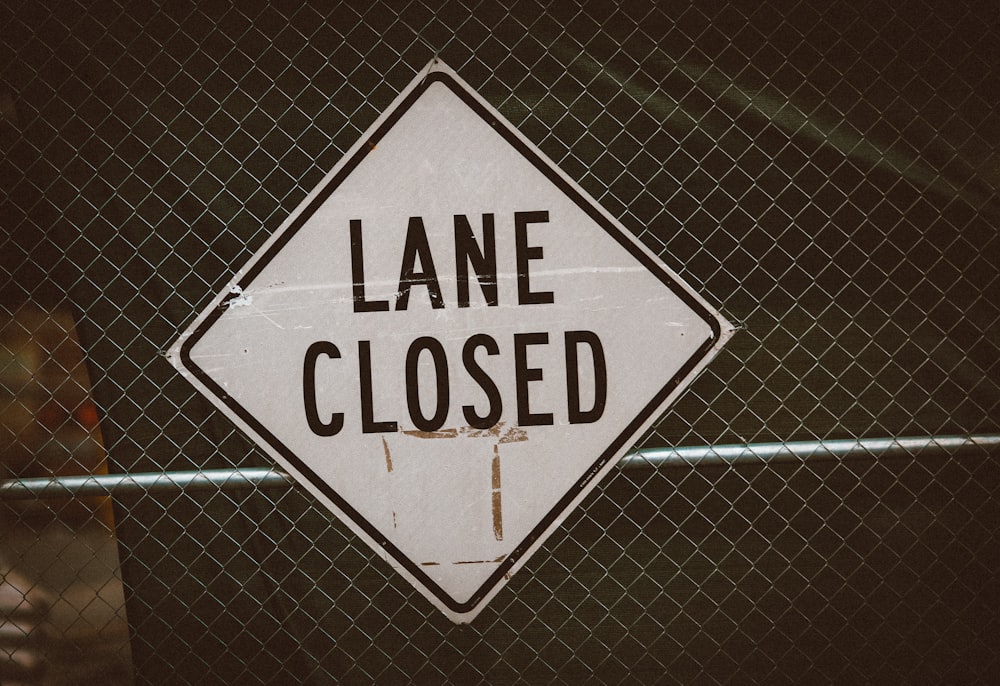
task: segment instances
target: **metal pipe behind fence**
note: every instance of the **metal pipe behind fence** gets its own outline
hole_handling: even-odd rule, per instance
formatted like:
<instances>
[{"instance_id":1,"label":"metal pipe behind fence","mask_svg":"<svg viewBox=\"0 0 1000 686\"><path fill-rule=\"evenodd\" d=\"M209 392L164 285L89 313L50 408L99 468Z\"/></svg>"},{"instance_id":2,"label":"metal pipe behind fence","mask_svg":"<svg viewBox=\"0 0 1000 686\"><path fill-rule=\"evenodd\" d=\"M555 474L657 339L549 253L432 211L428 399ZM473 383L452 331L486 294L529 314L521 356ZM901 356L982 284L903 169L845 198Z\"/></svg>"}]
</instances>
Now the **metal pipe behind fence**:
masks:
<instances>
[{"instance_id":1,"label":"metal pipe behind fence","mask_svg":"<svg viewBox=\"0 0 1000 686\"><path fill-rule=\"evenodd\" d=\"M725 445L715 446L643 449L629 453L622 460L623 468L650 466L738 465L745 466L755 464L827 460L868 459L933 455L950 456L971 451L985 452L1000 449L1000 435L972 435L968 436L941 436L853 439Z\"/></svg>"},{"instance_id":2,"label":"metal pipe behind fence","mask_svg":"<svg viewBox=\"0 0 1000 686\"><path fill-rule=\"evenodd\" d=\"M632 452L623 457L620 466L625 469L712 466L761 466L765 464L857 459L911 458L928 456L951 457L974 452L982 454L1000 450L1000 434L987 435L852 439L644 449ZM128 495L219 490L286 488L295 480L282 470L267 468L235 468L229 469L11 479L0 481L0 501L7 500Z\"/></svg>"},{"instance_id":3,"label":"metal pipe behind fence","mask_svg":"<svg viewBox=\"0 0 1000 686\"><path fill-rule=\"evenodd\" d=\"M279 470L266 468L177 471L157 473L143 473L29 478L0 481L0 500L15 500L19 499L132 495L147 493L162 493L183 491L230 490L249 488L272 488L278 486L287 487L294 482L291 476Z\"/></svg>"}]
</instances>

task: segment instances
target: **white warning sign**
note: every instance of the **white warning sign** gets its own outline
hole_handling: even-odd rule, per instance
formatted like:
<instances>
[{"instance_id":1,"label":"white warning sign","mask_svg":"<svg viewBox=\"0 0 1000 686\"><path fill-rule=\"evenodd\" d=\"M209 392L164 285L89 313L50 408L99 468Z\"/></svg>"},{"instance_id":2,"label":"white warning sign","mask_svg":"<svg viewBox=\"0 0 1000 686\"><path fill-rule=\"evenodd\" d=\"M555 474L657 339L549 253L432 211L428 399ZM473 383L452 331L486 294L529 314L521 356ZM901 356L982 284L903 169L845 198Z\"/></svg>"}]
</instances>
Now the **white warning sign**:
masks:
<instances>
[{"instance_id":1,"label":"white warning sign","mask_svg":"<svg viewBox=\"0 0 1000 686\"><path fill-rule=\"evenodd\" d=\"M718 350L732 331L727 322L454 73L438 60L420 74L181 336L169 353L175 365L207 397L453 621L470 622Z\"/></svg>"}]
</instances>

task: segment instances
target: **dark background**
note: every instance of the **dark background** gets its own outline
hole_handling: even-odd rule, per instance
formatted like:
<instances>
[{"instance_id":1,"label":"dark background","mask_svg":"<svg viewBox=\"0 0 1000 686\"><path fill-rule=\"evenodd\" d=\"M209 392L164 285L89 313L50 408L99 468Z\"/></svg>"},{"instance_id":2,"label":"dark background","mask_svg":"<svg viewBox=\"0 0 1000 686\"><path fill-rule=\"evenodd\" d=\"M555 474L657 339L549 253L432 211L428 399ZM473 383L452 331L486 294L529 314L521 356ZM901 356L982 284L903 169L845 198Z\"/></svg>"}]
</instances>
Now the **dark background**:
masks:
<instances>
[{"instance_id":1,"label":"dark background","mask_svg":"<svg viewBox=\"0 0 1000 686\"><path fill-rule=\"evenodd\" d=\"M3 126L0 306L10 311L29 299L71 306L86 351L109 459L119 472L266 466L269 460L170 367L162 353L432 56L438 55L740 329L730 344L639 445L670 446L844 438L997 433L1000 424L999 33L995 3L663 3L477 3L271 3L4 3L0 10ZM469 627L452 626L299 488L122 498L116 507L135 666L139 683L457 683L990 682L999 664L998 455L980 451L954 456L922 452L893 459L622 471L611 476Z\"/></svg>"}]
</instances>

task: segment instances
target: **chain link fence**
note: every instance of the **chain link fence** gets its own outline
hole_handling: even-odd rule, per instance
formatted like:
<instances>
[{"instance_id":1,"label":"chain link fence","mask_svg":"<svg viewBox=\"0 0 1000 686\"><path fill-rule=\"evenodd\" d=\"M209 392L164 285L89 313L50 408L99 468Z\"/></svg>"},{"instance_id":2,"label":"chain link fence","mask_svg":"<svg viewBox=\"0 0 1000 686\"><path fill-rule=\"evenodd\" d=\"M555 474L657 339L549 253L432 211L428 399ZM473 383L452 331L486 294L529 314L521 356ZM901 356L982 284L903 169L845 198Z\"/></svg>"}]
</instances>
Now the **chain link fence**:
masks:
<instances>
[{"instance_id":1,"label":"chain link fence","mask_svg":"<svg viewBox=\"0 0 1000 686\"><path fill-rule=\"evenodd\" d=\"M0 239L4 453L3 573L0 678L49 683L171 683L800 683L804 682L989 683L1000 666L1000 365L1000 114L996 92L1000 31L995 5L985 2L583 3L409 3L9 2L0 9L3 235ZM434 55L440 56L561 168L739 328L736 336L623 463L468 626L454 626L306 493L275 472L266 456L173 370L162 353ZM54 637L43 608L62 612ZM48 650L33 647L48 625Z\"/></svg>"}]
</instances>

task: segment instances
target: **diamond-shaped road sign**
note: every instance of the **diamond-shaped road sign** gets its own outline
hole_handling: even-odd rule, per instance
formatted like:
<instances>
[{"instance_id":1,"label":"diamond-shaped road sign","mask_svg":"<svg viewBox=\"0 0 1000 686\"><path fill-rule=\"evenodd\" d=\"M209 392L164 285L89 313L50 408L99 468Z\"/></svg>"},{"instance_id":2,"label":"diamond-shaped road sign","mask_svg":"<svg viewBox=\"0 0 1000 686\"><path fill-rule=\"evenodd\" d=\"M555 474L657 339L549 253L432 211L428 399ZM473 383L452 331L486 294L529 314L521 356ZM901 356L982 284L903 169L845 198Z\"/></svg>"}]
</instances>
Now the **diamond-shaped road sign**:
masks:
<instances>
[{"instance_id":1,"label":"diamond-shaped road sign","mask_svg":"<svg viewBox=\"0 0 1000 686\"><path fill-rule=\"evenodd\" d=\"M435 61L419 74L174 344L169 355L179 370L223 412L453 621L470 622L705 364L732 332L728 323L443 63Z\"/></svg>"}]
</instances>

